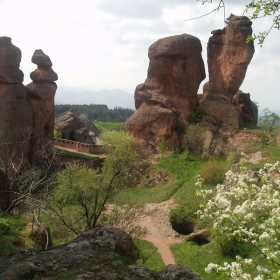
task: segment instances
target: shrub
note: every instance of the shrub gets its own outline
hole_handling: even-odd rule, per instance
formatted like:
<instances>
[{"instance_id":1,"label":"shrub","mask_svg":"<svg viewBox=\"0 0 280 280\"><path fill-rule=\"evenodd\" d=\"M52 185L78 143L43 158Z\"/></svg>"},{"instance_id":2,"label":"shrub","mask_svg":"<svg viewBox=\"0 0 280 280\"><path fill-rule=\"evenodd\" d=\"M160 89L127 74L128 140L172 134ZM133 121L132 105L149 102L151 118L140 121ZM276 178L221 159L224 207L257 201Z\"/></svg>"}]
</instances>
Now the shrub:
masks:
<instances>
[{"instance_id":1,"label":"shrub","mask_svg":"<svg viewBox=\"0 0 280 280\"><path fill-rule=\"evenodd\" d=\"M227 171L227 165L225 162L216 160L217 159L211 159L213 160L209 160L204 166L200 173L200 175L206 184L216 184L220 183L224 180L225 176L225 172Z\"/></svg>"},{"instance_id":2,"label":"shrub","mask_svg":"<svg viewBox=\"0 0 280 280\"><path fill-rule=\"evenodd\" d=\"M199 124L192 124L186 127L186 131L184 137L184 144L191 154L199 156L202 155L204 146L205 136L205 128Z\"/></svg>"},{"instance_id":3,"label":"shrub","mask_svg":"<svg viewBox=\"0 0 280 280\"><path fill-rule=\"evenodd\" d=\"M162 157L164 153L167 149L167 142L165 138L163 137L162 136L160 140L157 144L157 148L161 155Z\"/></svg>"},{"instance_id":4,"label":"shrub","mask_svg":"<svg viewBox=\"0 0 280 280\"><path fill-rule=\"evenodd\" d=\"M280 125L280 115L279 115L276 113L271 111L267 108L263 110L264 114L264 116L259 117L259 121L258 125L261 130L267 132L271 132L277 129Z\"/></svg>"},{"instance_id":5,"label":"shrub","mask_svg":"<svg viewBox=\"0 0 280 280\"><path fill-rule=\"evenodd\" d=\"M233 257L237 256L238 255L244 258L248 257L250 253L252 248L250 244L246 243L243 241L241 241L234 237L230 237L219 235L215 237L215 240L219 247L221 253L226 256Z\"/></svg>"},{"instance_id":6,"label":"shrub","mask_svg":"<svg viewBox=\"0 0 280 280\"><path fill-rule=\"evenodd\" d=\"M59 130L54 129L54 137L57 138L62 138L62 132L58 131Z\"/></svg>"},{"instance_id":7,"label":"shrub","mask_svg":"<svg viewBox=\"0 0 280 280\"><path fill-rule=\"evenodd\" d=\"M201 122L202 118L205 114L205 111L200 107L195 107L194 111L189 112L188 115L188 119L190 123L195 124Z\"/></svg>"}]
</instances>

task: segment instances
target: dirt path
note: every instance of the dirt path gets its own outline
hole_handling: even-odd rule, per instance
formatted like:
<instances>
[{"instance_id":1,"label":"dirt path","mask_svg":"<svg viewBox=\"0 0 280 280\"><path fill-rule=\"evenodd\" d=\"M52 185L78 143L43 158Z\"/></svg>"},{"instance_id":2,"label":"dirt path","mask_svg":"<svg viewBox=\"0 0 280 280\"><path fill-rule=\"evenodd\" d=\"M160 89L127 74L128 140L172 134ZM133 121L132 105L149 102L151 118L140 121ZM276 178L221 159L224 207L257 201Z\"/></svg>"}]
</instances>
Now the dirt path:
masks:
<instances>
[{"instance_id":1,"label":"dirt path","mask_svg":"<svg viewBox=\"0 0 280 280\"><path fill-rule=\"evenodd\" d=\"M158 251L157 249L158 252L161 256L165 265L171 264L175 264L175 260L170 249L169 245L176 243L171 241L162 239L158 239L154 237L148 235L143 239L153 243L154 246L157 247Z\"/></svg>"},{"instance_id":2,"label":"dirt path","mask_svg":"<svg viewBox=\"0 0 280 280\"><path fill-rule=\"evenodd\" d=\"M183 242L184 240L183 236L174 231L169 221L169 217L170 209L177 207L173 199L159 203L151 203L146 205L146 210L156 210L152 215L147 217L139 223L142 227L146 227L148 232L144 239L154 244L154 246L158 248L158 252L161 254L163 261L165 265L171 264L175 264L175 260L169 247L171 244Z\"/></svg>"}]
</instances>

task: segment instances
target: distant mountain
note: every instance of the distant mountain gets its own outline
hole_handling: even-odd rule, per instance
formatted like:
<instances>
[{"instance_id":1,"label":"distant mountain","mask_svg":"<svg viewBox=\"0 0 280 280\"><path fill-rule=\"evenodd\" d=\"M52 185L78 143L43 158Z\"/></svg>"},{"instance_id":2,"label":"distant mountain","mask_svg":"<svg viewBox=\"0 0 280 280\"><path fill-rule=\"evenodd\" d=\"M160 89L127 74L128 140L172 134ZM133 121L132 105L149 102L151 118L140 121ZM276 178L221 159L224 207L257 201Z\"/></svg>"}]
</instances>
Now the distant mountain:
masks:
<instances>
[{"instance_id":1,"label":"distant mountain","mask_svg":"<svg viewBox=\"0 0 280 280\"><path fill-rule=\"evenodd\" d=\"M55 98L55 104L106 104L111 110L115 107L121 107L126 108L135 109L134 102L134 95L119 89L105 89L97 91L85 89L62 87L58 87Z\"/></svg>"}]
</instances>

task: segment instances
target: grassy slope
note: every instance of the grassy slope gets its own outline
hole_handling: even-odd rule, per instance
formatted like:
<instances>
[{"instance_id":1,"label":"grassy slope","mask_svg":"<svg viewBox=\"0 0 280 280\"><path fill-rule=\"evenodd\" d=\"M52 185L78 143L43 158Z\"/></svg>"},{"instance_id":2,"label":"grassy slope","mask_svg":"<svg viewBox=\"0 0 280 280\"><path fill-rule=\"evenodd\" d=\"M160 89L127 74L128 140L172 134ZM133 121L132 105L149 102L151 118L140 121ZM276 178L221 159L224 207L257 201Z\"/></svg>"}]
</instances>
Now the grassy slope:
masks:
<instances>
[{"instance_id":1,"label":"grassy slope","mask_svg":"<svg viewBox=\"0 0 280 280\"><path fill-rule=\"evenodd\" d=\"M195 183L197 175L201 172L207 161L203 159L192 157L188 160L185 159L184 155L172 154L167 157L158 158L156 163L149 172L151 174L156 171L166 170L171 174L172 178L171 182L159 184L152 188L145 188L145 181L138 187L122 191L115 195L111 201L118 204L130 203L162 202L172 197L181 205L187 205L191 212L197 211L200 203L196 193L196 188ZM222 264L227 261L230 262L235 260L228 256L224 256L219 249L219 247L214 241L206 245L199 246L191 242L187 242L180 244L175 244L170 246L177 263L181 263L187 265L195 270L207 279L225 279L225 277L212 274L207 274L204 270L207 265L212 262ZM259 140L254 141L245 152L250 153L260 151L267 158L258 164L254 164L247 163L248 167L257 170L266 162L274 162L280 159L280 153L276 146L276 135L264 133L256 129L248 130L248 133L255 133L260 137ZM209 184L205 188L215 188L216 184L213 185ZM218 159L224 162L225 159ZM250 255L255 254L251 252Z\"/></svg>"},{"instance_id":2,"label":"grassy slope","mask_svg":"<svg viewBox=\"0 0 280 280\"><path fill-rule=\"evenodd\" d=\"M207 161L203 159L192 157L187 160L183 155L171 153L168 157L157 158L157 162L149 171L150 174L163 169L167 170L171 174L172 180L169 182L159 184L152 188L146 188L145 185L149 177L148 173L140 186L122 191L111 198L110 202L119 204L128 203L136 203L161 202L169 199L172 197L181 205L188 205L192 212L196 211L199 205L199 200L195 193L197 188L195 185L196 177L205 165ZM172 245L171 249L177 262L188 265L205 277L207 279L225 279L214 275L209 275L205 274L204 269L209 262L222 263L226 261L230 262L232 259L221 254L215 242L202 246L198 246L190 241L185 243ZM246 130L260 135L260 140L254 142L245 152L249 153L261 150L267 159L256 165L248 164L248 166L255 170L262 166L264 162L274 162L280 158L280 154L275 144L275 135L271 135L255 130ZM152 258L148 260L145 264L154 270L159 271L163 266L162 260L159 254L154 254ZM103 131L112 129L116 129L122 128L121 123L108 123L96 122ZM145 249L143 250L148 251L152 249L152 245L141 240L143 248L143 241ZM11 246L13 246L14 240L19 240L12 234ZM0 232L0 241L7 232ZM3 224L5 221L6 217L1 216ZM215 188L215 185L208 185L209 188ZM6 248L7 252L13 248L9 246L11 248ZM10 226L6 229L9 231Z\"/></svg>"},{"instance_id":3,"label":"grassy slope","mask_svg":"<svg viewBox=\"0 0 280 280\"><path fill-rule=\"evenodd\" d=\"M110 130L108 131L113 130L118 130L116 131L124 130L123 123L121 122L108 122L98 121L94 121L94 125L101 131L104 132Z\"/></svg>"}]
</instances>

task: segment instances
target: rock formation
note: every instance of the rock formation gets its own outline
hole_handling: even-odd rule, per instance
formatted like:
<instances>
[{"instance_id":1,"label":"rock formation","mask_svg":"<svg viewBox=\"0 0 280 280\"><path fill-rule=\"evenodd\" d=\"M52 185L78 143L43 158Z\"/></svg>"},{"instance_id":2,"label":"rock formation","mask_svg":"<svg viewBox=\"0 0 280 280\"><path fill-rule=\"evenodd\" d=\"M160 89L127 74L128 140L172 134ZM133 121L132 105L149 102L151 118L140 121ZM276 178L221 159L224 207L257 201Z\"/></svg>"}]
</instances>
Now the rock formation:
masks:
<instances>
[{"instance_id":1,"label":"rock formation","mask_svg":"<svg viewBox=\"0 0 280 280\"><path fill-rule=\"evenodd\" d=\"M209 38L207 50L208 57L209 87L207 97L200 103L206 114L203 120L204 125L208 126L212 130L218 130L220 134L227 136L235 134L237 131L240 123L241 109L233 99L244 79L248 65L253 57L254 51L253 41L246 43L246 38L252 34L251 21L246 17L236 17L231 18L228 26L221 30L212 31L213 36Z\"/></svg>"},{"instance_id":2,"label":"rock formation","mask_svg":"<svg viewBox=\"0 0 280 280\"><path fill-rule=\"evenodd\" d=\"M137 142L154 149L158 141L163 137L167 140L169 146L176 147L181 143L176 128L185 125L188 120L188 113L194 109L198 104L197 90L201 82L205 77L205 73L204 64L201 55L202 48L199 39L188 34L184 34L160 39L150 46L148 55L150 60L147 79L144 83L137 86L135 92L135 102L136 112L126 121L126 130L132 133Z\"/></svg>"},{"instance_id":3,"label":"rock formation","mask_svg":"<svg viewBox=\"0 0 280 280\"><path fill-rule=\"evenodd\" d=\"M88 119L86 115L80 113L75 109L73 108L68 111L59 115L55 120L55 128L62 133L62 138L76 141L89 144L95 144L95 140L97 136L101 133L92 122Z\"/></svg>"},{"instance_id":4,"label":"rock formation","mask_svg":"<svg viewBox=\"0 0 280 280\"><path fill-rule=\"evenodd\" d=\"M258 108L256 104L252 101L250 97L250 93L244 93L240 90L239 90L236 95L238 96L238 104L241 109L241 119L239 120L239 124L250 124L256 126L258 122Z\"/></svg>"},{"instance_id":5,"label":"rock formation","mask_svg":"<svg viewBox=\"0 0 280 280\"><path fill-rule=\"evenodd\" d=\"M85 279L95 279L105 280L109 279L116 280L142 280L144 279L151 280L155 279L154 274L150 269L144 266L133 264L138 259L140 255L139 251L128 234L121 230L111 227L98 227L85 233L68 243L41 252L32 250L27 250L15 253L0 259L0 279L4 280L29 278L27 279L50 279L66 271L72 274L72 279L80 280ZM168 265L159 275L156 279L161 280L167 279L172 280L180 279L199 280L205 279L197 273L185 265ZM125 259L122 257L126 257L127 263L125 265Z\"/></svg>"},{"instance_id":6,"label":"rock formation","mask_svg":"<svg viewBox=\"0 0 280 280\"><path fill-rule=\"evenodd\" d=\"M54 83L58 78L57 74L52 69L52 63L49 57L41 50L36 50L32 57L32 62L39 67L29 75L33 81L33 82L27 85L27 97L33 108L34 120L32 137L31 142L31 160L35 162L41 162L41 152L51 150L53 145L54 117L54 98L57 87L56 83Z\"/></svg>"},{"instance_id":7,"label":"rock formation","mask_svg":"<svg viewBox=\"0 0 280 280\"><path fill-rule=\"evenodd\" d=\"M21 59L21 50L11 43L11 38L5 37L0 37L0 121L0 132L1 142L0 149L1 159L6 152L12 157L12 152L21 161L27 161L30 145L29 139L33 126L33 111L26 97L26 90L23 84L23 74L19 67Z\"/></svg>"},{"instance_id":8,"label":"rock formation","mask_svg":"<svg viewBox=\"0 0 280 280\"><path fill-rule=\"evenodd\" d=\"M5 191L10 190L11 177L14 173L11 171L29 165L30 136L33 128L33 111L31 106L26 97L26 89L22 83L23 81L23 74L19 67L21 59L21 50L11 43L11 38L5 37L0 37L0 159L0 209L6 210L9 205L9 201L12 194Z\"/></svg>"}]
</instances>

